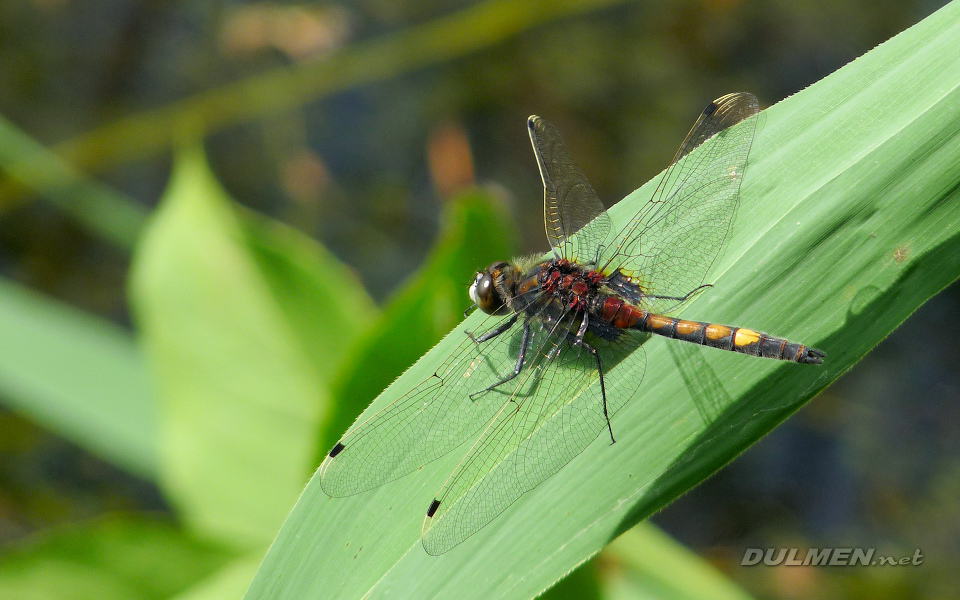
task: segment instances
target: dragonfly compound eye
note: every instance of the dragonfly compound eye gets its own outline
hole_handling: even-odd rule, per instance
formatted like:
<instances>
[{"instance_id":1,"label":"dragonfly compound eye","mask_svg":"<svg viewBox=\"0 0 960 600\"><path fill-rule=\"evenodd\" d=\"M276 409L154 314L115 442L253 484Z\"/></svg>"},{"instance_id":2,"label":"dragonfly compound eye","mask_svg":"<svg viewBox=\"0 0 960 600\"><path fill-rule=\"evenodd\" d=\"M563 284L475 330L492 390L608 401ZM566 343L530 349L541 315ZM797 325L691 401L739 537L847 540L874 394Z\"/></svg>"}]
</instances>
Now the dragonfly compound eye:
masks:
<instances>
[{"instance_id":1,"label":"dragonfly compound eye","mask_svg":"<svg viewBox=\"0 0 960 600\"><path fill-rule=\"evenodd\" d=\"M482 311L488 314L496 314L504 308L504 301L494 283L493 276L488 272L483 272L478 274L470 289L470 294L471 298L478 306Z\"/></svg>"}]
</instances>

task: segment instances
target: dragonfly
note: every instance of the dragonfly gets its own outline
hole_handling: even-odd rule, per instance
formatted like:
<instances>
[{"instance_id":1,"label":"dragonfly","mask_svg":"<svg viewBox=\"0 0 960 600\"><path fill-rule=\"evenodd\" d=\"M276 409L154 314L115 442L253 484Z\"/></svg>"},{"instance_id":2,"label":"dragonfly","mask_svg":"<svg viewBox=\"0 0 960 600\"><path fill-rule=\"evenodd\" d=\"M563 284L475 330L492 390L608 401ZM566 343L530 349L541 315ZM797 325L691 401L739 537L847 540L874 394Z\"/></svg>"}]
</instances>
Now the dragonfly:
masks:
<instances>
[{"instance_id":1,"label":"dragonfly","mask_svg":"<svg viewBox=\"0 0 960 600\"><path fill-rule=\"evenodd\" d=\"M443 554L483 528L525 493L559 471L605 431L615 443L612 417L636 393L644 376L646 361L642 343L654 335L748 355L803 364L821 364L824 352L752 329L668 317L711 286L703 283L727 237L738 206L739 192L756 128L759 101L750 93L733 93L711 102L701 113L650 197L621 229L615 229L602 203L552 125L536 115L528 118L528 129L544 187L544 224L551 251L546 257L495 263L478 272L467 290L471 301L487 316L480 326L467 334L431 375L375 414L358 423L332 448L320 466L320 486L334 498L358 494L393 481L472 441L465 454L427 509L420 538L427 554Z\"/></svg>"}]
</instances>

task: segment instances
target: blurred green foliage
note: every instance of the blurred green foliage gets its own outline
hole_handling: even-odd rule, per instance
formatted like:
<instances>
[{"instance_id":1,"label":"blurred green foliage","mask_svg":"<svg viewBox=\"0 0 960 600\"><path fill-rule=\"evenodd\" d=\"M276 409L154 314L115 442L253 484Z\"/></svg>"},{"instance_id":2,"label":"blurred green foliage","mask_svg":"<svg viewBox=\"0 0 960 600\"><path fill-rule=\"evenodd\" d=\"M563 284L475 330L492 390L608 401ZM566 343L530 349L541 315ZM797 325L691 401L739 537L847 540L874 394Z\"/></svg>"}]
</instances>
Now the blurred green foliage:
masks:
<instances>
[{"instance_id":1,"label":"blurred green foliage","mask_svg":"<svg viewBox=\"0 0 960 600\"><path fill-rule=\"evenodd\" d=\"M166 598L177 596L196 581L210 577L226 564L230 554L218 546L194 540L173 524L143 516L114 516L59 529L6 552L2 558L3 574L0 578L0 596L13 599L70 598L79 600L117 598L135 599Z\"/></svg>"}]
</instances>

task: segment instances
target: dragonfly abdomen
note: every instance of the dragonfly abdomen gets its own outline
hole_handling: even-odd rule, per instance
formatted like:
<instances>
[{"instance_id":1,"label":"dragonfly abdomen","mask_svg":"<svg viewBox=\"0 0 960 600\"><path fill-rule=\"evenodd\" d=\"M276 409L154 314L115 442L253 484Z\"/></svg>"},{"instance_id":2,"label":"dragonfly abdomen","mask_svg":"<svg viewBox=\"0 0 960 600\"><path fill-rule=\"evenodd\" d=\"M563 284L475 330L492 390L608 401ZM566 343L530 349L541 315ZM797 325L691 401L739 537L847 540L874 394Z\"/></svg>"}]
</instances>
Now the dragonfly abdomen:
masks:
<instances>
[{"instance_id":1,"label":"dragonfly abdomen","mask_svg":"<svg viewBox=\"0 0 960 600\"><path fill-rule=\"evenodd\" d=\"M599 314L602 321L619 328L629 328L728 351L734 351L748 355L800 363L819 364L824 355L821 351L793 342L749 329L718 324L685 320L651 313L609 295L601 302Z\"/></svg>"},{"instance_id":2,"label":"dragonfly abdomen","mask_svg":"<svg viewBox=\"0 0 960 600\"><path fill-rule=\"evenodd\" d=\"M645 318L637 322L632 328L660 335L724 350L734 351L748 355L800 363L819 364L824 355L821 351L793 342L749 329L718 324L684 320L666 316L647 313Z\"/></svg>"}]
</instances>

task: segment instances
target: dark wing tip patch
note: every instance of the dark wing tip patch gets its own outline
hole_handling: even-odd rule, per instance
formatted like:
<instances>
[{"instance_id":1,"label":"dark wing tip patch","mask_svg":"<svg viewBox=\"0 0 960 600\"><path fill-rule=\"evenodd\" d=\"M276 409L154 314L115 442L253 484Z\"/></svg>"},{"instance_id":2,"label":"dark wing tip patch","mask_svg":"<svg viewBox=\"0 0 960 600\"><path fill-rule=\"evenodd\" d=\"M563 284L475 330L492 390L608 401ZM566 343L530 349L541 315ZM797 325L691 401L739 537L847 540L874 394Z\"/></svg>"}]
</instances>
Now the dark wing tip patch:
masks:
<instances>
[{"instance_id":1,"label":"dark wing tip patch","mask_svg":"<svg viewBox=\"0 0 960 600\"><path fill-rule=\"evenodd\" d=\"M328 454L328 457L332 458L337 456L345 447L342 443L338 442L330 451Z\"/></svg>"},{"instance_id":2,"label":"dark wing tip patch","mask_svg":"<svg viewBox=\"0 0 960 600\"><path fill-rule=\"evenodd\" d=\"M436 512L440 505L440 501L438 499L434 499L430 505L426 514L427 518L432 518Z\"/></svg>"},{"instance_id":3,"label":"dark wing tip patch","mask_svg":"<svg viewBox=\"0 0 960 600\"><path fill-rule=\"evenodd\" d=\"M717 109L718 105L714 102L710 102L707 106L703 111L703 115L708 116L712 115Z\"/></svg>"}]
</instances>

